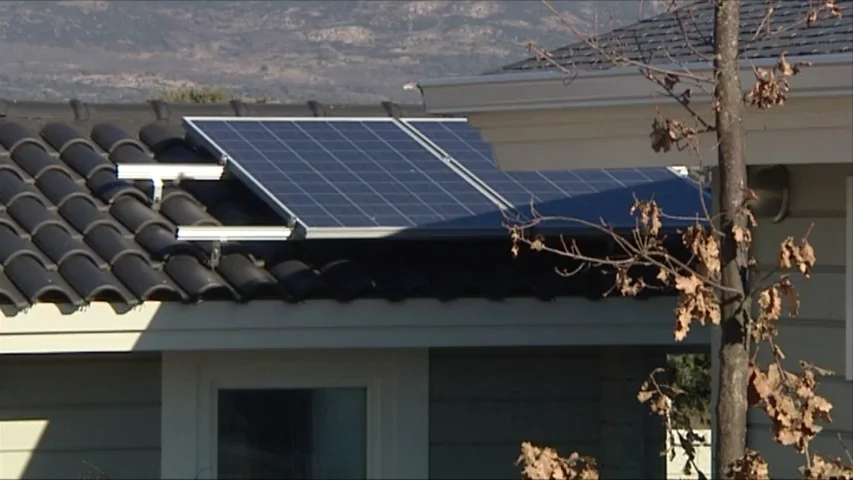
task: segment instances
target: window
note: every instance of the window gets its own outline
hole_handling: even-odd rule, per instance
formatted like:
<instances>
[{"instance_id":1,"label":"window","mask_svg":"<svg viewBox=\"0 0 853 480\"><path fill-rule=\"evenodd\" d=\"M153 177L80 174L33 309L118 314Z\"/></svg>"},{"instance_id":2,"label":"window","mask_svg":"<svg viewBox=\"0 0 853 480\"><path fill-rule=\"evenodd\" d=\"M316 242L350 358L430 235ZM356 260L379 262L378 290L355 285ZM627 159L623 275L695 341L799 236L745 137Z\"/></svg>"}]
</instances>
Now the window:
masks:
<instances>
[{"instance_id":1,"label":"window","mask_svg":"<svg viewBox=\"0 0 853 480\"><path fill-rule=\"evenodd\" d=\"M163 356L161 438L161 477L207 479L419 479L428 478L428 353L426 349L326 349L322 350L272 351L165 352Z\"/></svg>"},{"instance_id":2,"label":"window","mask_svg":"<svg viewBox=\"0 0 853 480\"><path fill-rule=\"evenodd\" d=\"M352 480L366 478L366 443L367 439L366 410L366 390L362 388L322 388L318 389L225 389L218 392L217 472L220 479L270 479Z\"/></svg>"}]
</instances>

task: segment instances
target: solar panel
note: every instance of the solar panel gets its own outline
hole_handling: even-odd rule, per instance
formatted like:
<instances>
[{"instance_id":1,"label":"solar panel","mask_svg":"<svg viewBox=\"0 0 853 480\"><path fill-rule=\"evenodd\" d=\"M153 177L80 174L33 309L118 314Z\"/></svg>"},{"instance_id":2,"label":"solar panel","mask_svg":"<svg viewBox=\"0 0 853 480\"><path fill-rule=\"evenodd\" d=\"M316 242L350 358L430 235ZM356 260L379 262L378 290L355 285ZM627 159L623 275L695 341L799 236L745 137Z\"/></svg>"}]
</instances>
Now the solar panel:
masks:
<instances>
[{"instance_id":1,"label":"solar panel","mask_svg":"<svg viewBox=\"0 0 853 480\"><path fill-rule=\"evenodd\" d=\"M673 215L690 217L701 211L699 195L696 187L666 168L620 169L594 169L559 171L527 171L505 172L499 170L490 147L481 137L478 131L464 119L404 119L405 123L487 185L502 199L523 215L532 216L531 204L541 216L569 216L596 223L603 219L609 224L618 227L634 227L635 221L629 212L635 194L642 199L654 198L664 211ZM561 222L552 222L549 226L562 228Z\"/></svg>"},{"instance_id":2,"label":"solar panel","mask_svg":"<svg viewBox=\"0 0 853 480\"><path fill-rule=\"evenodd\" d=\"M294 119L282 118L188 118L184 119L188 130L207 148L227 158L226 168L252 187L271 205L286 217L298 219L309 232L319 229L494 229L501 230L502 214L493 200L442 161L419 140L413 137L390 118L363 119L315 118Z\"/></svg>"}]
</instances>

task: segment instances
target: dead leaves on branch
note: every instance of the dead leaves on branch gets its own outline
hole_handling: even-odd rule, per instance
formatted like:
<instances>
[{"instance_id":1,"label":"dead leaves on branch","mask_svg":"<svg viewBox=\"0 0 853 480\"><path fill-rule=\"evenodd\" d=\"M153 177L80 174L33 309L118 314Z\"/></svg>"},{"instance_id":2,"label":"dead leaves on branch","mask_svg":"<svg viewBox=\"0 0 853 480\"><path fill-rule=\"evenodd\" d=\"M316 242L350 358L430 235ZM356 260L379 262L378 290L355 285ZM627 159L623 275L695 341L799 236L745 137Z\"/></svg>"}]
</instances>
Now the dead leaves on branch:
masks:
<instances>
[{"instance_id":1,"label":"dead leaves on branch","mask_svg":"<svg viewBox=\"0 0 853 480\"><path fill-rule=\"evenodd\" d=\"M853 463L846 463L839 458L833 459L827 459L815 454L811 458L809 467L801 467L800 470L805 480L853 480Z\"/></svg>"},{"instance_id":2,"label":"dead leaves on branch","mask_svg":"<svg viewBox=\"0 0 853 480\"><path fill-rule=\"evenodd\" d=\"M841 18L842 14L841 8L837 5L835 0L825 0L822 5L816 8L812 8L807 14L806 23L809 27L817 23L820 15L825 12L829 18Z\"/></svg>"},{"instance_id":3,"label":"dead leaves on branch","mask_svg":"<svg viewBox=\"0 0 853 480\"><path fill-rule=\"evenodd\" d=\"M675 146L679 151L684 149L688 142L696 138L699 133L697 129L685 126L683 123L677 120L667 119L658 116L653 120L652 127L652 131L649 136L651 139L651 146L655 153L668 152Z\"/></svg>"},{"instance_id":4,"label":"dead leaves on branch","mask_svg":"<svg viewBox=\"0 0 853 480\"><path fill-rule=\"evenodd\" d=\"M750 449L746 449L744 455L728 466L728 473L727 477L733 480L770 480L769 467L767 463L759 453Z\"/></svg>"},{"instance_id":5,"label":"dead leaves on branch","mask_svg":"<svg viewBox=\"0 0 853 480\"><path fill-rule=\"evenodd\" d=\"M799 295L789 276L783 276L774 284L760 291L758 295L758 316L753 323L750 334L756 341L771 341L778 333L777 324L786 308L792 317L798 314L800 304ZM784 354L779 350L774 348L776 354L784 359Z\"/></svg>"},{"instance_id":6,"label":"dead leaves on branch","mask_svg":"<svg viewBox=\"0 0 853 480\"><path fill-rule=\"evenodd\" d=\"M676 341L683 341L689 332L691 323L694 319L702 325L718 325L721 320L720 300L718 290L715 286L720 277L721 263L720 241L714 231L701 225L695 225L686 229L682 235L682 242L687 247L699 264L704 277L694 273L685 275L675 274L674 288L678 291L679 297L675 312L675 318L674 337Z\"/></svg>"},{"instance_id":7,"label":"dead leaves on branch","mask_svg":"<svg viewBox=\"0 0 853 480\"><path fill-rule=\"evenodd\" d=\"M780 244L780 251L779 264L780 268L788 270L794 268L800 272L805 278L809 278L816 262L816 258L814 249L808 240L808 233L801 239L799 243L795 243L794 237L788 237Z\"/></svg>"},{"instance_id":8,"label":"dead leaves on branch","mask_svg":"<svg viewBox=\"0 0 853 480\"><path fill-rule=\"evenodd\" d=\"M746 204L756 196L749 190L745 195L743 210L737 212L739 225L721 232L712 225L698 223L681 231L681 242L693 259L685 263L665 250L661 239L666 215L654 201L636 200L630 211L638 221L632 240L620 237L604 224L600 231L613 235L614 244L624 249L623 256L595 258L584 257L571 242L564 242L565 252L546 248L541 237L525 238L523 229L512 229L513 247L517 251L518 243L526 243L531 250L556 252L586 264L610 267L616 272L614 287L623 295L635 295L648 287L649 277L635 275L634 266L657 268L656 281L679 292L675 315L674 337L678 342L686 338L692 323L719 325L722 320L721 299L723 292L739 293L721 285L720 278L726 262L744 260L724 257L724 247L733 244L739 250L749 250L753 244L753 228L757 224ZM756 302L743 307L750 313L756 313L755 318L750 317L748 334L755 340L755 344L765 343L771 346L774 361L764 369L753 361L749 368L749 402L769 415L775 440L781 444L795 447L801 453L808 454L809 443L823 429L821 422L831 422L831 402L816 393L817 377L830 373L803 362L800 375L783 369L784 352L775 344L778 323L786 313L794 316L799 312L800 300L791 276L797 273L808 279L817 260L807 232L798 242L791 236L779 243L779 267L783 270L773 283L760 289L740 292L740 298ZM575 454L563 459L552 449L535 447L526 442L518 461L524 464L524 479L596 479L598 474L593 460ZM636 397L667 422L673 407L672 396L678 392L664 391L651 375ZM767 463L755 452L748 453L730 467L732 478L753 480L769 478ZM815 456L804 471L805 479L842 478L849 466ZM688 453L693 440L689 435L676 437L670 431L671 445L679 445ZM739 267L755 266L751 259L748 264Z\"/></svg>"},{"instance_id":9,"label":"dead leaves on branch","mask_svg":"<svg viewBox=\"0 0 853 480\"><path fill-rule=\"evenodd\" d=\"M771 421L771 429L777 442L785 446L793 446L801 453L807 453L808 444L823 428L818 422L832 423L830 412L833 406L827 399L816 394L817 377L833 373L801 361L802 371L800 375L784 370L780 361L775 361L763 371L755 362L750 363L749 390L749 403L765 411Z\"/></svg>"},{"instance_id":10,"label":"dead leaves on branch","mask_svg":"<svg viewBox=\"0 0 853 480\"><path fill-rule=\"evenodd\" d=\"M663 368L657 368L651 372L647 378L642 384L637 395L637 400L641 403L648 403L652 413L668 419L671 415L673 402L669 393L679 393L680 391L665 392L661 384L657 381L656 376L664 372Z\"/></svg>"},{"instance_id":11,"label":"dead leaves on branch","mask_svg":"<svg viewBox=\"0 0 853 480\"><path fill-rule=\"evenodd\" d=\"M654 200L636 200L629 211L632 216L639 215L638 219L641 225L649 235L656 237L658 236L663 225L662 218L662 211Z\"/></svg>"},{"instance_id":12,"label":"dead leaves on branch","mask_svg":"<svg viewBox=\"0 0 853 480\"><path fill-rule=\"evenodd\" d=\"M760 109L767 109L783 105L787 100L790 89L789 78L799 74L804 67L810 66L812 62L802 61L791 64L787 60L783 52L779 57L778 62L771 68L753 68L756 82L744 98L747 103Z\"/></svg>"},{"instance_id":13,"label":"dead leaves on branch","mask_svg":"<svg viewBox=\"0 0 853 480\"><path fill-rule=\"evenodd\" d=\"M698 275L680 276L676 277L675 286L679 293L678 303L675 312L674 339L679 342L685 339L690 329L690 325L694 319L702 325L719 325L721 318L721 311L719 298L715 289L708 285Z\"/></svg>"},{"instance_id":14,"label":"dead leaves on branch","mask_svg":"<svg viewBox=\"0 0 853 480\"><path fill-rule=\"evenodd\" d=\"M521 452L515 464L522 465L522 480L598 480L599 474L595 458L582 456L575 452L568 457L560 457L555 449L548 447L538 447L529 442L523 442L521 446Z\"/></svg>"},{"instance_id":15,"label":"dead leaves on branch","mask_svg":"<svg viewBox=\"0 0 853 480\"><path fill-rule=\"evenodd\" d=\"M720 241L716 232L702 225L694 225L686 229L682 235L682 242L690 251L703 267L702 269L709 276L709 280L714 281L719 278L721 270L721 256Z\"/></svg>"}]
</instances>

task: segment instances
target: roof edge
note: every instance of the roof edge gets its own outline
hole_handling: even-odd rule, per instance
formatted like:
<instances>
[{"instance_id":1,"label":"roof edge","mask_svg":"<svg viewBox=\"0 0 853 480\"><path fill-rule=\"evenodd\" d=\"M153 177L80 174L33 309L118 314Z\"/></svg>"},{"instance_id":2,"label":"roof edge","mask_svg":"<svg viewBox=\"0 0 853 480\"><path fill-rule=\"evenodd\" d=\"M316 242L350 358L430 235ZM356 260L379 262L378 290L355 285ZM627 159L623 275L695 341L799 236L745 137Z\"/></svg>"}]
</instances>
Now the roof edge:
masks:
<instances>
[{"instance_id":1,"label":"roof edge","mask_svg":"<svg viewBox=\"0 0 853 480\"><path fill-rule=\"evenodd\" d=\"M7 119L46 119L59 121L80 122L90 121L94 119L104 120L148 117L152 121L179 121L184 116L303 116L307 117L324 116L353 116L367 113L373 116L425 116L425 110L423 104L399 104L387 101L370 104L323 104L314 100L301 103L252 103L239 100L217 103L170 103L160 100L152 100L137 102L86 102L76 99L64 101L13 100L0 98L0 121Z\"/></svg>"},{"instance_id":2,"label":"roof edge","mask_svg":"<svg viewBox=\"0 0 853 480\"><path fill-rule=\"evenodd\" d=\"M566 73L550 71L508 73L448 78L425 79L418 82L427 112L431 114L464 114L468 113L559 108L620 106L650 104L655 102L656 86L640 75L637 67L621 67L605 70L581 71L568 82ZM853 85L853 53L839 54L788 57L789 62L807 61L813 64L796 79L797 90L809 90L808 96L829 96L848 95ZM740 60L741 75L747 80L753 77L752 67L769 67L777 63L777 59ZM712 63L702 62L680 65L676 68L696 74L713 70Z\"/></svg>"}]
</instances>

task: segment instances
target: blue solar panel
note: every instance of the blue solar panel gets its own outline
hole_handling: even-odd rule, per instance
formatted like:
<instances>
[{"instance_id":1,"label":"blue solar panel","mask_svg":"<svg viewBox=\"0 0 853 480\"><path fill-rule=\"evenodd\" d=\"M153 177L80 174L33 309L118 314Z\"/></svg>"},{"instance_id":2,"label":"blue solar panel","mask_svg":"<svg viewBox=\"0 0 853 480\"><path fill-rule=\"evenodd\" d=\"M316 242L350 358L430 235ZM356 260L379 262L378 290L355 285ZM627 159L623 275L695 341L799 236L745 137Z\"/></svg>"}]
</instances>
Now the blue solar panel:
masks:
<instances>
[{"instance_id":1,"label":"blue solar panel","mask_svg":"<svg viewBox=\"0 0 853 480\"><path fill-rule=\"evenodd\" d=\"M665 168L623 169L595 169L556 171L529 171L503 172L498 169L490 147L481 137L478 131L466 121L450 119L404 120L414 129L484 182L522 215L531 216L531 204L541 216L569 216L596 223L601 219L614 226L635 226L635 221L629 212L635 193L639 199L654 198L667 214L678 216L693 216L702 211L698 190L694 185ZM550 226L561 227L557 222Z\"/></svg>"},{"instance_id":2,"label":"blue solar panel","mask_svg":"<svg viewBox=\"0 0 853 480\"><path fill-rule=\"evenodd\" d=\"M270 203L297 217L310 231L310 227L368 228L372 227L409 228L501 228L502 215L494 202L444 163L390 119L196 119L186 119L190 131L195 130L209 147L230 158L227 168L260 191Z\"/></svg>"}]
</instances>

